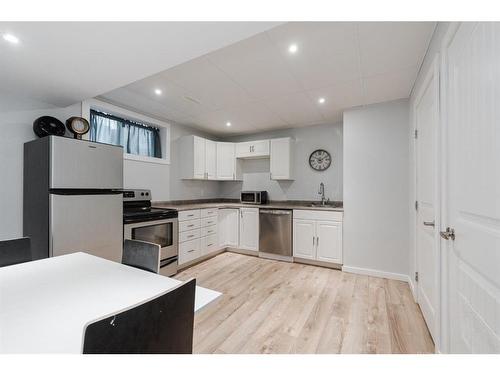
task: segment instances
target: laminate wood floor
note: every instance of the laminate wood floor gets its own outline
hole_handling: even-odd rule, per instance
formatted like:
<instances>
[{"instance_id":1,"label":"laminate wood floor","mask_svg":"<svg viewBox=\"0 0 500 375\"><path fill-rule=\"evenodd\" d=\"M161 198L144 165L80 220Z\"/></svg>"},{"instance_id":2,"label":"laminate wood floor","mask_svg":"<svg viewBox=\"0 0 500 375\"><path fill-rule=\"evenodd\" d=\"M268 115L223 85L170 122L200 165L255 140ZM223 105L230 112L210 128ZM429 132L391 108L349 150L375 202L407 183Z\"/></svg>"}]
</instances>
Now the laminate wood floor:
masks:
<instances>
[{"instance_id":1,"label":"laminate wood floor","mask_svg":"<svg viewBox=\"0 0 500 375\"><path fill-rule=\"evenodd\" d=\"M198 285L222 292L223 296L195 315L194 353L404 353L434 353L434 346L419 308L414 302L408 284L403 282L347 273L326 268L270 260L226 252L183 271L177 275L176 279L185 280L195 276Z\"/></svg>"}]
</instances>

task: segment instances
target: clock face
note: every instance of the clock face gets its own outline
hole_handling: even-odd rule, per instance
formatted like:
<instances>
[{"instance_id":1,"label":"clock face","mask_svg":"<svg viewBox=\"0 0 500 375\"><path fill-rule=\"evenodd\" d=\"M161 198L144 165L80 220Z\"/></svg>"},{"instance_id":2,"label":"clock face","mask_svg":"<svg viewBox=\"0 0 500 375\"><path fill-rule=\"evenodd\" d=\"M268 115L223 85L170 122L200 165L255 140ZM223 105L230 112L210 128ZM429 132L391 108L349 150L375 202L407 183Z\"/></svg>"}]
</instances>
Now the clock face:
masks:
<instances>
[{"instance_id":1,"label":"clock face","mask_svg":"<svg viewBox=\"0 0 500 375\"><path fill-rule=\"evenodd\" d=\"M328 169L331 164L332 158L331 160L331 156L327 151L320 149L318 149L311 154L309 158L309 163L310 165L314 170L321 171Z\"/></svg>"}]
</instances>

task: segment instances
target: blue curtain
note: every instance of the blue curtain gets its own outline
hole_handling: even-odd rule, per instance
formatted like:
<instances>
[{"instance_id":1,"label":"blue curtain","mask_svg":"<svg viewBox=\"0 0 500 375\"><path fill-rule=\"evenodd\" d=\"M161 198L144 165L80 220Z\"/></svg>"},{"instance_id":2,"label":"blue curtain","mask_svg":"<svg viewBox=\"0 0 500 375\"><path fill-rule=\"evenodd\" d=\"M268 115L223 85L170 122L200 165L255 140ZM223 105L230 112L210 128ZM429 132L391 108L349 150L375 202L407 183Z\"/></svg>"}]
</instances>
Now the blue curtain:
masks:
<instances>
[{"instance_id":1,"label":"blue curtain","mask_svg":"<svg viewBox=\"0 0 500 375\"><path fill-rule=\"evenodd\" d=\"M108 114L91 110L90 117L90 140L96 142L111 144L116 145L121 145L127 153L153 157L161 158L161 149L160 130L154 127L124 119Z\"/></svg>"}]
</instances>

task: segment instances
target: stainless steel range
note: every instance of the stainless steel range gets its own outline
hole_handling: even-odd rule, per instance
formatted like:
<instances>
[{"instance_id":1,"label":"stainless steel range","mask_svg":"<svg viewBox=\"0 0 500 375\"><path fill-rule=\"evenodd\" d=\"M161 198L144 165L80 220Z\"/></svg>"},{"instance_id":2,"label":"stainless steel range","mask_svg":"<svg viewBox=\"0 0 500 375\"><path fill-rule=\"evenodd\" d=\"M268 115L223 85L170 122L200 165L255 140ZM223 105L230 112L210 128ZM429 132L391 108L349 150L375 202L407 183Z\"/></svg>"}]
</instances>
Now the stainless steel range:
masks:
<instances>
[{"instance_id":1,"label":"stainless steel range","mask_svg":"<svg viewBox=\"0 0 500 375\"><path fill-rule=\"evenodd\" d=\"M151 192L148 190L125 190L123 193L123 207L124 239L132 239L154 243L160 245L161 249L160 266L160 274L167 276L173 275L177 272L178 262L178 213L176 210L151 207Z\"/></svg>"}]
</instances>

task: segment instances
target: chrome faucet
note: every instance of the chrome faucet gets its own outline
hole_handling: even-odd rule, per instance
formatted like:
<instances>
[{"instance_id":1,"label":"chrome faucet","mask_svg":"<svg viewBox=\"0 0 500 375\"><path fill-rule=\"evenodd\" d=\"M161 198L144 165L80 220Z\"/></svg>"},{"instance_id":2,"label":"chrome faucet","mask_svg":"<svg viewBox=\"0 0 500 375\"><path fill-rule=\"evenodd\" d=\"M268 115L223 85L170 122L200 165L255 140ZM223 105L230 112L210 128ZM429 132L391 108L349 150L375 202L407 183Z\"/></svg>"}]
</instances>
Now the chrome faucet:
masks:
<instances>
[{"instance_id":1,"label":"chrome faucet","mask_svg":"<svg viewBox=\"0 0 500 375\"><path fill-rule=\"evenodd\" d=\"M328 203L329 201L329 199L326 199L325 196L325 189L324 184L322 181L319 186L319 189L318 194L321 195L321 205L324 205Z\"/></svg>"}]
</instances>

